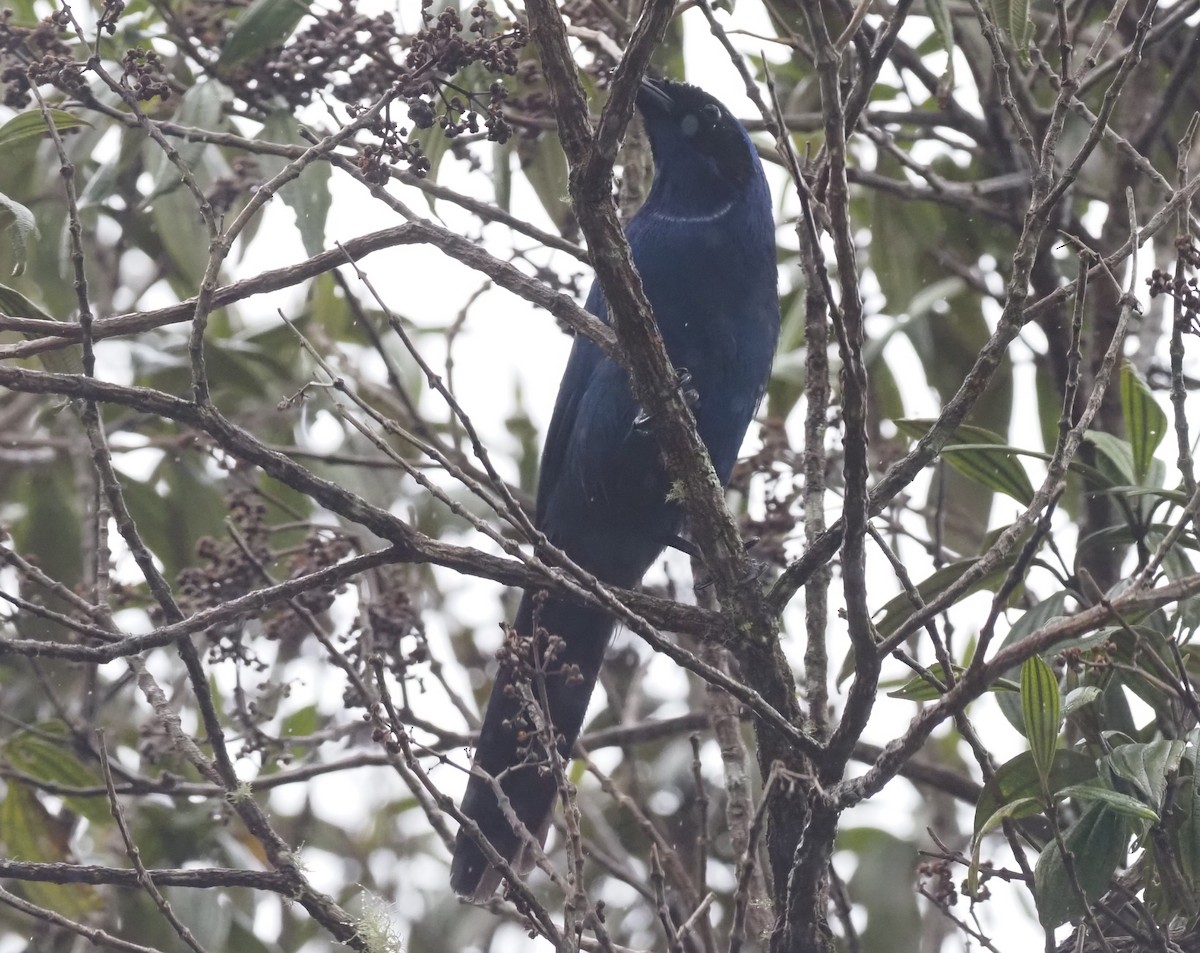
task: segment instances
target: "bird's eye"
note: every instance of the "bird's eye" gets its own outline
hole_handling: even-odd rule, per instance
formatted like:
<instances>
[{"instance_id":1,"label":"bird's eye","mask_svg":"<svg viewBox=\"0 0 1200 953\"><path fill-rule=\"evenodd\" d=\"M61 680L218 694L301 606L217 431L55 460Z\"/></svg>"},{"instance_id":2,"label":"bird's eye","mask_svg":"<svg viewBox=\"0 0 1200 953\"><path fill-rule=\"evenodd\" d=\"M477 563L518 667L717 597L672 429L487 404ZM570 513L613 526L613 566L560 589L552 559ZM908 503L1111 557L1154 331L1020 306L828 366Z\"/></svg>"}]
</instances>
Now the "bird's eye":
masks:
<instances>
[{"instance_id":1,"label":"bird's eye","mask_svg":"<svg viewBox=\"0 0 1200 953\"><path fill-rule=\"evenodd\" d=\"M700 110L700 117L707 126L714 126L718 124L722 118L720 109L716 104L710 103L704 105Z\"/></svg>"}]
</instances>

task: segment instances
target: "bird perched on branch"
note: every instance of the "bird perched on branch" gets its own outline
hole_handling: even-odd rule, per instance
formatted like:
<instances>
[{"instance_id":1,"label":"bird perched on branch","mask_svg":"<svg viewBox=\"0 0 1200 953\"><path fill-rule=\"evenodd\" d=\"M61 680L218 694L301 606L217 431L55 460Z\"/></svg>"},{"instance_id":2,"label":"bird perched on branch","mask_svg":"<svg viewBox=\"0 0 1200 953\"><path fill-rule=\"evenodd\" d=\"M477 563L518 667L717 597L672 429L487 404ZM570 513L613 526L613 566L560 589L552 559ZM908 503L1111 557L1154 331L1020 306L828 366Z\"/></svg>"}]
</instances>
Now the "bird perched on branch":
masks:
<instances>
[{"instance_id":1,"label":"bird perched on branch","mask_svg":"<svg viewBox=\"0 0 1200 953\"><path fill-rule=\"evenodd\" d=\"M650 195L626 228L632 256L672 363L685 380L699 434L723 483L728 481L743 438L767 384L779 330L775 239L770 196L759 158L745 130L721 103L693 85L646 79L635 100L649 138L655 169ZM576 337L560 386L541 461L535 523L551 542L605 584L632 588L681 529L682 511L670 498L670 485L652 433L632 394L628 373L583 335ZM577 739L615 622L603 611L528 591L523 597L486 713L462 810L498 853L523 873L530 868L529 835L541 842L549 826L558 786L538 724L548 725L565 760ZM454 891L480 902L491 896L500 878L467 828L458 833L451 876ZM587 310L608 322L605 298L597 282L587 298ZM509 812L529 831L524 837L510 823L492 782L479 771L499 781ZM527 680L535 669L540 673L531 691Z\"/></svg>"}]
</instances>

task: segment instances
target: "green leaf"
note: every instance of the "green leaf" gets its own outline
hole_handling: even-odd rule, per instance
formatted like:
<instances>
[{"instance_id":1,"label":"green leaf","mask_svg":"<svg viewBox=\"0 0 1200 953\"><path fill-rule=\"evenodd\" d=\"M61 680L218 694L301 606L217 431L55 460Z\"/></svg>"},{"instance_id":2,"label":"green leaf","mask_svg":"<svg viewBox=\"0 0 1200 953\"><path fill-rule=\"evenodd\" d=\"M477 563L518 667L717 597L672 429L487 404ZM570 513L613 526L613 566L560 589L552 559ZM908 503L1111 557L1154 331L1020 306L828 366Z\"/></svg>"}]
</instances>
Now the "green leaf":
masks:
<instances>
[{"instance_id":1,"label":"green leaf","mask_svg":"<svg viewBox=\"0 0 1200 953\"><path fill-rule=\"evenodd\" d=\"M1131 783L1144 797L1147 803L1157 811L1161 811L1166 793L1168 776L1173 775L1178 771L1186 746L1183 740L1161 740L1145 744L1126 744L1115 748L1104 760L1115 775Z\"/></svg>"},{"instance_id":2,"label":"green leaf","mask_svg":"<svg viewBox=\"0 0 1200 953\"><path fill-rule=\"evenodd\" d=\"M948 92L954 87L954 56L955 44L952 20L947 9L945 0L925 0L926 11L932 23L943 48L947 54L947 65L944 73L939 83L939 92L944 91Z\"/></svg>"},{"instance_id":3,"label":"green leaf","mask_svg":"<svg viewBox=\"0 0 1200 953\"><path fill-rule=\"evenodd\" d=\"M1032 23L1029 13L1029 0L991 0L992 12L996 23L1010 39L1017 51L1027 58L1026 50L1032 27Z\"/></svg>"},{"instance_id":4,"label":"green leaf","mask_svg":"<svg viewBox=\"0 0 1200 953\"><path fill-rule=\"evenodd\" d=\"M37 780L70 787L101 787L102 782L98 775L79 760L69 747L70 742L60 724L39 725L39 732L23 731L15 734L4 743L3 752L9 763L19 770ZM102 794L90 797L65 795L64 800L74 811L86 817L94 823L107 823L111 818L106 796ZM62 740L57 743L44 736L48 733L62 735Z\"/></svg>"},{"instance_id":5,"label":"green leaf","mask_svg":"<svg viewBox=\"0 0 1200 953\"><path fill-rule=\"evenodd\" d=\"M1040 656L1032 656L1021 666L1021 704L1026 733L1040 778L1047 779L1053 762L1062 720L1058 683L1049 665Z\"/></svg>"},{"instance_id":6,"label":"green leaf","mask_svg":"<svg viewBox=\"0 0 1200 953\"><path fill-rule=\"evenodd\" d=\"M0 844L4 845L4 855L14 860L38 863L63 863L70 860L69 842L70 831L62 821L49 813L28 785L8 779L6 795L0 803ZM22 891L31 901L75 920L83 919L100 906L100 897L92 886L82 884L68 886L27 881L22 884Z\"/></svg>"},{"instance_id":7,"label":"green leaf","mask_svg":"<svg viewBox=\"0 0 1200 953\"><path fill-rule=\"evenodd\" d=\"M1193 889L1200 890L1200 727L1193 730L1190 736L1192 770L1190 798L1184 801L1184 818L1178 830L1178 856L1183 873L1188 878Z\"/></svg>"},{"instance_id":8,"label":"green leaf","mask_svg":"<svg viewBox=\"0 0 1200 953\"><path fill-rule=\"evenodd\" d=\"M217 891L191 889L184 887L170 887L163 892L172 908L182 921L188 924L201 949L210 950L234 950L228 943L233 913L233 908L228 897Z\"/></svg>"},{"instance_id":9,"label":"green leaf","mask_svg":"<svg viewBox=\"0 0 1200 953\"><path fill-rule=\"evenodd\" d=\"M560 234L570 234L575 228L575 217L568 198L568 166L561 146L555 135L543 134L532 140L517 137L516 150L523 173L544 209Z\"/></svg>"},{"instance_id":10,"label":"green leaf","mask_svg":"<svg viewBox=\"0 0 1200 953\"><path fill-rule=\"evenodd\" d=\"M930 701L938 699L942 693L926 678L920 675L916 675L905 681L897 688L886 693L889 697L918 701ZM1008 679L999 679L988 687L990 692L1018 692L1020 687ZM939 662L928 668L929 675L946 685L943 666ZM966 670L962 665L953 665L952 670L956 677ZM880 685L886 687L891 683Z\"/></svg>"},{"instance_id":11,"label":"green leaf","mask_svg":"<svg viewBox=\"0 0 1200 953\"><path fill-rule=\"evenodd\" d=\"M868 257L871 268L887 301L890 313L911 314L913 301L918 292L944 274L944 270L937 268L931 251L940 245L945 226L936 209L927 203L915 203L900 198L887 189L876 189L871 196L870 213L872 226ZM903 166L897 158L886 152L880 152L874 170L880 176L902 183L907 181Z\"/></svg>"},{"instance_id":12,"label":"green leaf","mask_svg":"<svg viewBox=\"0 0 1200 953\"><path fill-rule=\"evenodd\" d=\"M311 7L311 0L255 0L237 20L237 24L226 43L217 63L218 70L226 70L246 60L282 44L292 33Z\"/></svg>"},{"instance_id":13,"label":"green leaf","mask_svg":"<svg viewBox=\"0 0 1200 953\"><path fill-rule=\"evenodd\" d=\"M28 260L28 249L29 239L38 237L39 231L32 212L24 205L0 192L0 227L9 233L14 262L12 275L18 277L24 273Z\"/></svg>"},{"instance_id":14,"label":"green leaf","mask_svg":"<svg viewBox=\"0 0 1200 953\"><path fill-rule=\"evenodd\" d=\"M0 311L9 316L51 321L56 319L18 291L0 284ZM45 370L56 373L73 374L84 374L81 345L74 345L40 353L38 358ZM34 334L26 334L25 338L39 338Z\"/></svg>"},{"instance_id":15,"label":"green leaf","mask_svg":"<svg viewBox=\"0 0 1200 953\"><path fill-rule=\"evenodd\" d=\"M1002 436L985 428L968 425L960 425L942 450L941 456L954 468L968 478L991 490L1005 494L1027 506L1033 498L1034 491L1027 473L1017 457L1022 451L1007 444ZM922 438L934 424L931 419L903 419L893 421L899 431L914 439Z\"/></svg>"},{"instance_id":16,"label":"green leaf","mask_svg":"<svg viewBox=\"0 0 1200 953\"><path fill-rule=\"evenodd\" d=\"M153 199L176 190L183 182L179 164L194 172L201 161L205 150L211 147L207 142L182 139L173 142L178 159L173 162L164 150L152 143L146 147L153 150L147 166L153 180L150 190L143 200L147 205ZM217 80L207 79L199 81L184 94L172 119L180 125L210 130L219 125L223 115L223 103L229 90Z\"/></svg>"},{"instance_id":17,"label":"green leaf","mask_svg":"<svg viewBox=\"0 0 1200 953\"><path fill-rule=\"evenodd\" d=\"M1124 362L1120 377L1120 393L1123 416L1131 445L1136 482L1140 483L1150 469L1155 451L1165 435L1168 425L1167 416L1149 388L1129 362Z\"/></svg>"},{"instance_id":18,"label":"green leaf","mask_svg":"<svg viewBox=\"0 0 1200 953\"><path fill-rule=\"evenodd\" d=\"M1031 752L1023 752L999 767L985 786L976 806L973 829L978 832L990 816L1004 804L1030 797L1041 797L1043 787L1052 795L1057 791L1072 785L1097 781L1098 773L1094 760L1076 751L1064 748L1057 750L1045 783L1041 779Z\"/></svg>"},{"instance_id":19,"label":"green leaf","mask_svg":"<svg viewBox=\"0 0 1200 953\"><path fill-rule=\"evenodd\" d=\"M904 681L899 688L887 692L888 697L922 701L931 701L941 697L942 692L929 679L918 674ZM928 668L929 675L943 684L947 684L943 667L940 662ZM957 676L965 669L960 665L953 665L953 670Z\"/></svg>"},{"instance_id":20,"label":"green leaf","mask_svg":"<svg viewBox=\"0 0 1200 953\"><path fill-rule=\"evenodd\" d=\"M1119 482L1106 481L1105 486L1129 485L1137 485L1141 482L1137 475L1137 469L1132 447L1129 442L1107 433L1088 430L1084 438L1095 447L1098 453L1104 457L1121 478Z\"/></svg>"},{"instance_id":21,"label":"green leaf","mask_svg":"<svg viewBox=\"0 0 1200 953\"><path fill-rule=\"evenodd\" d=\"M1032 27L1032 22L1029 11L1029 0L1009 0L1009 11L1008 30L1019 53L1025 53Z\"/></svg>"},{"instance_id":22,"label":"green leaf","mask_svg":"<svg viewBox=\"0 0 1200 953\"><path fill-rule=\"evenodd\" d=\"M187 190L175 188L155 198L150 214L151 224L162 243L165 254L159 260L160 265L169 264L176 292L182 297L187 297L201 282L208 262L209 250L209 236L197 209L194 197Z\"/></svg>"},{"instance_id":23,"label":"green leaf","mask_svg":"<svg viewBox=\"0 0 1200 953\"><path fill-rule=\"evenodd\" d=\"M991 0L990 6L993 18L998 26L1002 29L1007 29L1010 13L1010 0Z\"/></svg>"},{"instance_id":24,"label":"green leaf","mask_svg":"<svg viewBox=\"0 0 1200 953\"><path fill-rule=\"evenodd\" d=\"M1054 619L1065 614L1067 593L1060 591L1038 603L1021 615L1011 627L998 648L1002 650L1018 643ZM1024 734L1024 723L1019 698L1005 694L1001 694L996 697L997 703L1010 724L1018 731ZM1019 679L1019 668L1014 666L1003 673L1006 678Z\"/></svg>"},{"instance_id":25,"label":"green leaf","mask_svg":"<svg viewBox=\"0 0 1200 953\"><path fill-rule=\"evenodd\" d=\"M1069 786L1056 792L1054 796L1056 801L1073 798L1092 803L1102 803L1124 815L1154 822L1159 821L1159 815L1139 800L1098 784L1079 784Z\"/></svg>"},{"instance_id":26,"label":"green leaf","mask_svg":"<svg viewBox=\"0 0 1200 953\"><path fill-rule=\"evenodd\" d=\"M503 144L493 143L492 155L493 159L493 173L492 177L494 202L496 206L506 212L511 212L512 185L513 179L512 174L511 159L513 151L511 140Z\"/></svg>"},{"instance_id":27,"label":"green leaf","mask_svg":"<svg viewBox=\"0 0 1200 953\"><path fill-rule=\"evenodd\" d=\"M1096 701L1103 694L1097 686L1081 686L1070 691L1064 700L1062 710L1062 715L1064 719L1068 718L1076 711Z\"/></svg>"},{"instance_id":28,"label":"green leaf","mask_svg":"<svg viewBox=\"0 0 1200 953\"><path fill-rule=\"evenodd\" d=\"M1066 848L1072 854L1076 874L1083 897L1079 896L1069 878L1062 853L1053 839L1042 851L1035 867L1035 898L1040 922L1047 929L1053 929L1085 911L1084 902L1090 903L1098 898L1108 889L1112 875L1125 858L1127 851L1127 826L1124 817L1098 802L1088 809L1076 824L1067 831L1064 838Z\"/></svg>"},{"instance_id":29,"label":"green leaf","mask_svg":"<svg viewBox=\"0 0 1200 953\"><path fill-rule=\"evenodd\" d=\"M1016 799L1000 806L980 825L972 839L971 856L967 879L968 893L972 896L977 895L978 885L979 857L983 837L998 827L1006 820L1014 820L1039 814L1042 810L1042 803L1039 798L1030 796Z\"/></svg>"},{"instance_id":30,"label":"green leaf","mask_svg":"<svg viewBox=\"0 0 1200 953\"><path fill-rule=\"evenodd\" d=\"M868 923L860 934L861 950L917 950L921 944L922 921L913 890L901 888L911 882L911 872L919 859L912 839L872 827L847 828L839 832L835 849L848 851L861 860L846 885L850 896L871 898L871 912L874 923Z\"/></svg>"},{"instance_id":31,"label":"green leaf","mask_svg":"<svg viewBox=\"0 0 1200 953\"><path fill-rule=\"evenodd\" d=\"M315 162L308 165L297 178L283 186L279 194L285 204L294 212L299 233L307 255L315 255L325 249L325 229L332 202L330 189L331 167L327 162ZM259 136L260 140L292 145L308 145L299 132L299 124L293 113L281 110L272 113L267 119ZM271 178L284 169L289 162L286 158L263 153L258 158L259 166L265 176Z\"/></svg>"},{"instance_id":32,"label":"green leaf","mask_svg":"<svg viewBox=\"0 0 1200 953\"><path fill-rule=\"evenodd\" d=\"M958 560L937 570L917 585L917 590L925 603L955 582L979 561L979 557L971 557ZM891 635L914 613L914 606L907 593L902 592L890 600L878 611L877 632L882 638ZM995 590L1005 577L1010 567L1017 557L1019 547L1014 547L993 572L974 582L958 598L963 599L976 592ZM982 541L981 549L986 549L1005 528L999 528L986 536Z\"/></svg>"},{"instance_id":33,"label":"green leaf","mask_svg":"<svg viewBox=\"0 0 1200 953\"><path fill-rule=\"evenodd\" d=\"M0 155L17 143L27 139L49 134L49 128L41 109L20 112L0 127ZM91 127L92 124L64 110L51 108L48 112L56 130L62 132L85 127Z\"/></svg>"}]
</instances>

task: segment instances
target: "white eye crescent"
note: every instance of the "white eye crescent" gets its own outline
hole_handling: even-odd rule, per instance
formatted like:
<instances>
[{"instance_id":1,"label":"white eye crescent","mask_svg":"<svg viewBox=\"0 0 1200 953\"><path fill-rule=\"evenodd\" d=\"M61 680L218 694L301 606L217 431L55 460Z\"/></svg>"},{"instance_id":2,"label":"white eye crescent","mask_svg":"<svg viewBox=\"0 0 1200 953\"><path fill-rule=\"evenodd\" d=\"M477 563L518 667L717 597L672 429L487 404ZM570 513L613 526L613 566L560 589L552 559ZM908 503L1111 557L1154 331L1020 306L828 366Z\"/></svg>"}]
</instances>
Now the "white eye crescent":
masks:
<instances>
[{"instance_id":1,"label":"white eye crescent","mask_svg":"<svg viewBox=\"0 0 1200 953\"><path fill-rule=\"evenodd\" d=\"M689 113L680 119L680 128L684 135L690 138L698 132L700 127L700 119L694 114Z\"/></svg>"}]
</instances>

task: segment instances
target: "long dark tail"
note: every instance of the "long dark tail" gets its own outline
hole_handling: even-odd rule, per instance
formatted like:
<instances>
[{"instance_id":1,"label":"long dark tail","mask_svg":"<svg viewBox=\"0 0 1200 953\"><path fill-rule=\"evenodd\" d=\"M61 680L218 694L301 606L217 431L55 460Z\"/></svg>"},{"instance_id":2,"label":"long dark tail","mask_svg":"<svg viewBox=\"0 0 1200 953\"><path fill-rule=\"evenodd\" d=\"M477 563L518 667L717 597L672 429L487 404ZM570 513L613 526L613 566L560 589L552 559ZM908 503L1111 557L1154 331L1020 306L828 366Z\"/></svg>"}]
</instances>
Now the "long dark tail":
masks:
<instances>
[{"instance_id":1,"label":"long dark tail","mask_svg":"<svg viewBox=\"0 0 1200 953\"><path fill-rule=\"evenodd\" d=\"M517 818L536 838L544 840L556 800L557 784L526 708L524 693L511 688L520 677L517 666L528 667L533 659L524 657L515 665L503 665L491 693L473 765L499 780ZM563 640L560 649L546 665L545 690L549 709L541 714L559 739L558 749L565 759L577 739L613 627L613 620L602 612L547 599L536 609L539 628ZM522 855L523 840L504 816L490 782L472 774L460 810L476 823L497 852L524 873L533 863ZM500 876L488 863L479 846L465 830L458 831L451 871L451 885L458 894L481 902L492 895ZM521 602L514 629L521 636L532 636L536 600L527 592ZM545 639L535 647L539 658L545 658Z\"/></svg>"}]
</instances>

